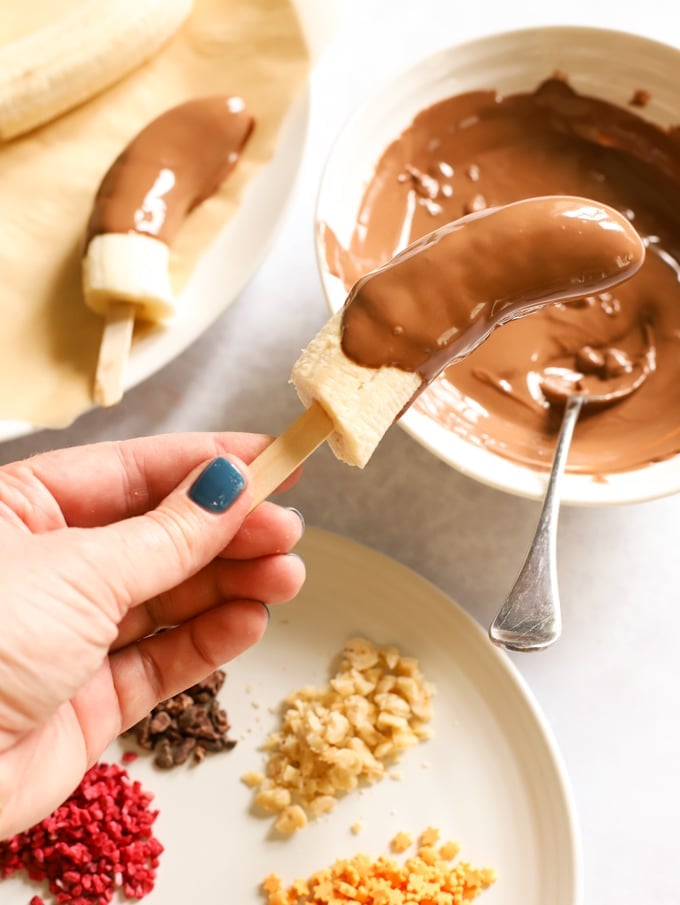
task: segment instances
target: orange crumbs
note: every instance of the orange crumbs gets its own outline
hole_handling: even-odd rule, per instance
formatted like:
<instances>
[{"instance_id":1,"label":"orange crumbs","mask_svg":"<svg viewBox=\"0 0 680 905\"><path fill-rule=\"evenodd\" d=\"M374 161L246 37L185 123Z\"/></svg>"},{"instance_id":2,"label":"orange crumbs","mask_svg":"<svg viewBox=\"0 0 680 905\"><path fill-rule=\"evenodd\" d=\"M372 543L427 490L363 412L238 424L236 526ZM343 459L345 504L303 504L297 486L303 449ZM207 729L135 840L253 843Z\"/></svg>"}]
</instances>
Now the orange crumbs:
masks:
<instances>
[{"instance_id":1,"label":"orange crumbs","mask_svg":"<svg viewBox=\"0 0 680 905\"><path fill-rule=\"evenodd\" d=\"M439 838L439 830L429 827L420 837L416 854L408 858L401 864L383 855L374 860L365 854L357 854L353 858L336 860L331 867L318 871L305 880L297 878L289 888L284 888L281 878L273 873L264 880L263 889L267 896L267 905L342 905L347 902L362 905L403 905L426 902L430 905L461 905L474 899L495 882L495 872L490 868L474 868L467 862L451 863L458 853L458 844L449 841L437 848L435 844ZM409 834L398 834L405 840Z\"/></svg>"}]
</instances>

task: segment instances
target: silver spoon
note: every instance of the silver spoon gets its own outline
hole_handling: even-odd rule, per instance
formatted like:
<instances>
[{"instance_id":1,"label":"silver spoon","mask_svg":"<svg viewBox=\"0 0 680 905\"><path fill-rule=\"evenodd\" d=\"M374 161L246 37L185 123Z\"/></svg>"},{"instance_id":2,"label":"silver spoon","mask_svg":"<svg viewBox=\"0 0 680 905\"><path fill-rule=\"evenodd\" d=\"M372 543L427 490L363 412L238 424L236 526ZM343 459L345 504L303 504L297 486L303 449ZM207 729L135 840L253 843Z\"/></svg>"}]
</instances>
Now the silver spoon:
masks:
<instances>
[{"instance_id":1,"label":"silver spoon","mask_svg":"<svg viewBox=\"0 0 680 905\"><path fill-rule=\"evenodd\" d=\"M554 643L561 634L562 624L556 565L556 543L557 525L560 502L559 489L577 420L584 405L606 406L622 400L636 391L655 367L651 350L642 364L638 364L621 378L601 384L601 392L574 391L574 385L561 380L546 379L541 386L544 394L549 403L564 405L564 411L542 508L534 537L516 582L490 627L489 634L492 641L506 649L524 652L544 649Z\"/></svg>"}]
</instances>

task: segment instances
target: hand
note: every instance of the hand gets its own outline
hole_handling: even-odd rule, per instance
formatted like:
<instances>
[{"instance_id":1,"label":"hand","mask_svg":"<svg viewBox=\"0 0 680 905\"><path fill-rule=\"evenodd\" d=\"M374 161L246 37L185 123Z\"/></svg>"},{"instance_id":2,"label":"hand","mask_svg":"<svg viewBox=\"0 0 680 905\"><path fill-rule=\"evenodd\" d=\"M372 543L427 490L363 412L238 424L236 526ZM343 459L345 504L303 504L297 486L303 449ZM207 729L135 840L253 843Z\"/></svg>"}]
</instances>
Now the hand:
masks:
<instances>
[{"instance_id":1,"label":"hand","mask_svg":"<svg viewBox=\"0 0 680 905\"><path fill-rule=\"evenodd\" d=\"M303 523L296 512L266 501L248 515L251 496L246 465L267 443L267 438L242 434L189 434L163 436L54 451L0 469L0 839L21 831L46 816L72 792L88 768L116 736L147 714L158 702L190 686L255 643L265 630L269 613L263 603L278 603L293 598L304 581L304 566L297 556L286 556L301 536Z\"/></svg>"}]
</instances>

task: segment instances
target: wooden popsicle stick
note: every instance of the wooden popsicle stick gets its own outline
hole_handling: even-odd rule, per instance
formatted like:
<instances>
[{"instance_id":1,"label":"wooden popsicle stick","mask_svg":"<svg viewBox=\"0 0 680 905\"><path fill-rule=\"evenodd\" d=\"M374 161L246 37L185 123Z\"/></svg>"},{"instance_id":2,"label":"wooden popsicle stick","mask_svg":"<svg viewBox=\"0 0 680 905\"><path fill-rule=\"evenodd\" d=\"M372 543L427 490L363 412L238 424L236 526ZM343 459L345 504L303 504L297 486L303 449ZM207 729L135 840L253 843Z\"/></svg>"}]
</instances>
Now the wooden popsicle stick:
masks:
<instances>
[{"instance_id":1,"label":"wooden popsicle stick","mask_svg":"<svg viewBox=\"0 0 680 905\"><path fill-rule=\"evenodd\" d=\"M98 405L107 407L117 404L123 396L125 370L129 356L135 319L135 304L128 302L116 302L110 304L102 336L94 384L94 400Z\"/></svg>"},{"instance_id":2,"label":"wooden popsicle stick","mask_svg":"<svg viewBox=\"0 0 680 905\"><path fill-rule=\"evenodd\" d=\"M333 423L322 407L315 402L300 416L249 465L254 485L254 497L251 510L264 500L300 465L323 443L334 430Z\"/></svg>"}]
</instances>

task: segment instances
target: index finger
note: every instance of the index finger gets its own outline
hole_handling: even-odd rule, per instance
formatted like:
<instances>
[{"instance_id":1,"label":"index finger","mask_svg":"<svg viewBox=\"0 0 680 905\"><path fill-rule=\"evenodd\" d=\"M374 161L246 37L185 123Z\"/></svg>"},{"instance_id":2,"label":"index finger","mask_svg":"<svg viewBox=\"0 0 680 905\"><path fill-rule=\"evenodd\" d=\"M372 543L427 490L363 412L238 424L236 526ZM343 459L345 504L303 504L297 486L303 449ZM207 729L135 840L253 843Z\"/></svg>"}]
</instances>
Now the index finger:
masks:
<instances>
[{"instance_id":1,"label":"index finger","mask_svg":"<svg viewBox=\"0 0 680 905\"><path fill-rule=\"evenodd\" d=\"M158 505L197 465L230 452L248 464L272 439L257 433L199 433L167 434L121 441L111 441L43 453L21 463L23 474L28 470L48 491L59 505L66 524L75 527L96 527L144 513ZM296 481L294 477L283 486L289 486Z\"/></svg>"}]
</instances>

